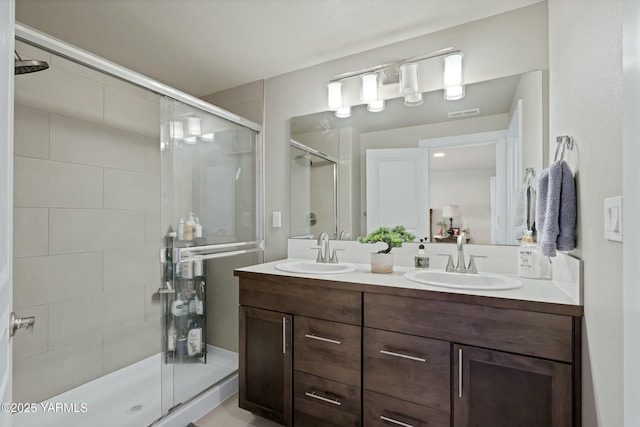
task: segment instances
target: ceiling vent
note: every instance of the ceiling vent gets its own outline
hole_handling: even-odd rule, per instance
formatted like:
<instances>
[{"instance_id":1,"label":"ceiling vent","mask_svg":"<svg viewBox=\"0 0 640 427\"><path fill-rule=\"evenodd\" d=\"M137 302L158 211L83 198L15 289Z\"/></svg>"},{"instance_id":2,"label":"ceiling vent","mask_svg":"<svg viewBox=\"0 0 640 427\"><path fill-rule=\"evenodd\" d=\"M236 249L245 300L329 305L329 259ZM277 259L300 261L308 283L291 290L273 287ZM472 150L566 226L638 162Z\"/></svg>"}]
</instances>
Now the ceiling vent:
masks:
<instances>
[{"instance_id":1,"label":"ceiling vent","mask_svg":"<svg viewBox=\"0 0 640 427\"><path fill-rule=\"evenodd\" d=\"M448 115L449 118L457 118L470 116L477 115L479 114L480 110L479 108L472 108L474 109L460 110L462 111L449 112Z\"/></svg>"}]
</instances>

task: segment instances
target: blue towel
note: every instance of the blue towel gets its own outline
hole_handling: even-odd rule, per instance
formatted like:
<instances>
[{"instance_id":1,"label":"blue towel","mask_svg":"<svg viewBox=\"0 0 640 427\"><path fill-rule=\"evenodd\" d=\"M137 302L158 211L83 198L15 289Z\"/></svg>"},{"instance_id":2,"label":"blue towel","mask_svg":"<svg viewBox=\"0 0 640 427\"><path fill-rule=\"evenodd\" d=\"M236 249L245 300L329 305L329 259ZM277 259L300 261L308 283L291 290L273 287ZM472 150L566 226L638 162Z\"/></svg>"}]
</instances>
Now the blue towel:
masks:
<instances>
[{"instance_id":1,"label":"blue towel","mask_svg":"<svg viewBox=\"0 0 640 427\"><path fill-rule=\"evenodd\" d=\"M538 233L538 240L543 256L556 256L556 250L567 251L575 248L576 236L577 202L575 180L568 164L562 160L553 162L548 169L543 170L538 179L536 222Z\"/></svg>"}]
</instances>

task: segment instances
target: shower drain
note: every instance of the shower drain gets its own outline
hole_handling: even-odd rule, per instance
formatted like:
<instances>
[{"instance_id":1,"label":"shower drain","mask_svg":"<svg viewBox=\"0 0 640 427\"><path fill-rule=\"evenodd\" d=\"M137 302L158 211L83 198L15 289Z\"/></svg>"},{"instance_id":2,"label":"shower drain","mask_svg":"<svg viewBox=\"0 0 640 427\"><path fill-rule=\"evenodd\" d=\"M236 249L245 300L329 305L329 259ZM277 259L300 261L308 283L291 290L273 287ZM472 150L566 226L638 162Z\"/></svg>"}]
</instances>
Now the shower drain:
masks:
<instances>
[{"instance_id":1,"label":"shower drain","mask_svg":"<svg viewBox=\"0 0 640 427\"><path fill-rule=\"evenodd\" d=\"M143 405L142 404L138 404L133 406L127 410L127 413L131 414L135 414L142 410L143 409Z\"/></svg>"}]
</instances>

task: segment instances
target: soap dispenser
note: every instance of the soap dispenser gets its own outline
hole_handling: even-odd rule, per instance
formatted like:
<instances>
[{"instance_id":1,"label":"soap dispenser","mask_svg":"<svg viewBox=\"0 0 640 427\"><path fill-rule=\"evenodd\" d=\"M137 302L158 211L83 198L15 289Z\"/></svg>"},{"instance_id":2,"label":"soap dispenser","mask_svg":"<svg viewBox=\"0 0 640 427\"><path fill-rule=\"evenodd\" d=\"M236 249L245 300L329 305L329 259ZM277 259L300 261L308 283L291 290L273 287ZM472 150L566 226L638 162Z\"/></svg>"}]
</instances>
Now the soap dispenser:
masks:
<instances>
[{"instance_id":1,"label":"soap dispenser","mask_svg":"<svg viewBox=\"0 0 640 427\"><path fill-rule=\"evenodd\" d=\"M420 239L420 243L418 249L418 251L414 258L414 266L417 268L429 268L429 257L427 253L426 255L425 248L425 247L423 243L424 239Z\"/></svg>"},{"instance_id":2,"label":"soap dispenser","mask_svg":"<svg viewBox=\"0 0 640 427\"><path fill-rule=\"evenodd\" d=\"M537 244L533 240L531 230L526 230L518 251L518 273L520 277L531 278L537 279L541 277L540 259L541 257L540 249Z\"/></svg>"}]
</instances>

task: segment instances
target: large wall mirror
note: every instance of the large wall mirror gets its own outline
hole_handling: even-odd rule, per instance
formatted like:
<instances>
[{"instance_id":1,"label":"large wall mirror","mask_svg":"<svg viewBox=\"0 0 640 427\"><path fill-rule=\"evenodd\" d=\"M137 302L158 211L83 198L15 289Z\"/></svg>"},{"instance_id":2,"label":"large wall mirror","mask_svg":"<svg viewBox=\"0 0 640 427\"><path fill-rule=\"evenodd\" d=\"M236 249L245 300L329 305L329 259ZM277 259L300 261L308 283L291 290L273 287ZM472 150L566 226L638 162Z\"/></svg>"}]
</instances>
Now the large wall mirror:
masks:
<instances>
[{"instance_id":1,"label":"large wall mirror","mask_svg":"<svg viewBox=\"0 0 640 427\"><path fill-rule=\"evenodd\" d=\"M535 191L535 178L531 179L530 172L538 173L546 166L547 104L546 71L537 70L530 72L467 85L465 98L457 101L445 101L441 90L423 94L424 103L417 107L405 107L403 98L388 99L384 112L368 112L365 105L354 107L350 118L337 118L333 112L327 111L291 118L291 138L309 150L308 158L315 149L336 165L335 180L301 180L299 168L291 168L292 178L292 237L315 238L324 231L334 238L357 238L380 226L404 225L417 236L432 241L450 241L449 229L467 229L470 243L517 245L525 229L533 226L522 197L528 190ZM292 164L308 164L297 146L291 145ZM335 214L305 211L300 207L320 209L335 199ZM303 205L299 201L307 198L312 201ZM326 201L313 204L314 198Z\"/></svg>"}]
</instances>

